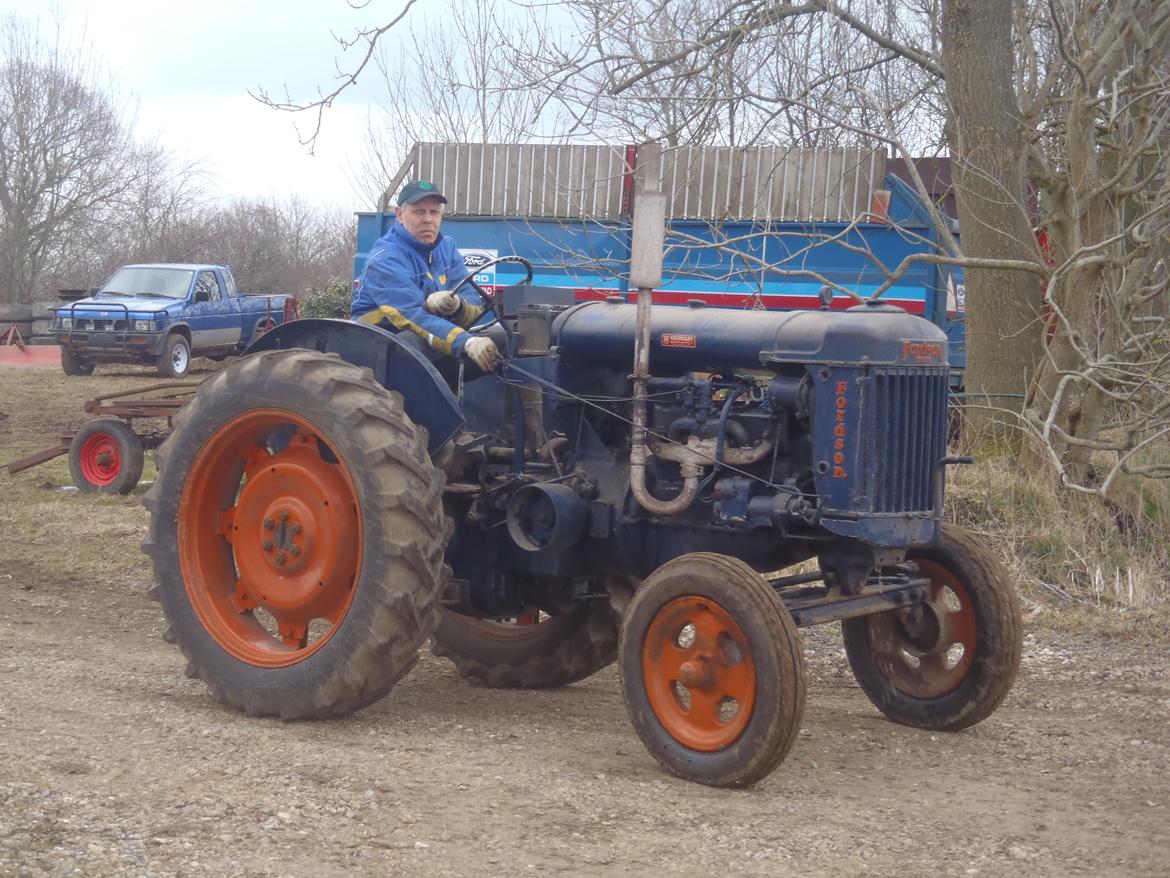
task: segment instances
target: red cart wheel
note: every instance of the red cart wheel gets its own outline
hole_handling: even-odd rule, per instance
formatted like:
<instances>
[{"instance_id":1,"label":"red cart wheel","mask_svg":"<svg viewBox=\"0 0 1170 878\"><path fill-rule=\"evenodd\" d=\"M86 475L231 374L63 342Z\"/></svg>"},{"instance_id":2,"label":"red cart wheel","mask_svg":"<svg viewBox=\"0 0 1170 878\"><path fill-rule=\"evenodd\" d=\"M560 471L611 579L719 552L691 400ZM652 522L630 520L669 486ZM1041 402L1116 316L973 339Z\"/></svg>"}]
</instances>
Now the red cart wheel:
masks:
<instances>
[{"instance_id":1,"label":"red cart wheel","mask_svg":"<svg viewBox=\"0 0 1170 878\"><path fill-rule=\"evenodd\" d=\"M72 441L69 454L70 470L75 484L82 492L128 494L137 484L144 468L144 452L141 440L126 423L115 419L103 418L88 422L79 429Z\"/></svg>"}]
</instances>

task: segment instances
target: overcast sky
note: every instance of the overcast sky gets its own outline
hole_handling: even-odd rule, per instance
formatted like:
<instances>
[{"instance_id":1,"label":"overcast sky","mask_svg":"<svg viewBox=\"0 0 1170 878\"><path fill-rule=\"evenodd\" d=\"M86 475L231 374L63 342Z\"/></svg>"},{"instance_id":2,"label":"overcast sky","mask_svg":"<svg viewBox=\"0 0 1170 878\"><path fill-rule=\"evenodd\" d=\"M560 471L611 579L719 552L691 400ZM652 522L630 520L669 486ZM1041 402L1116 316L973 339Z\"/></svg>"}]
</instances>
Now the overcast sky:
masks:
<instances>
[{"instance_id":1,"label":"overcast sky","mask_svg":"<svg viewBox=\"0 0 1170 878\"><path fill-rule=\"evenodd\" d=\"M299 144L294 124L312 125L307 113L294 116L267 108L247 94L261 87L278 97L286 84L295 98L311 98L318 89L331 90L341 51L330 32L347 35L364 23L391 20L401 9L401 0L371 0L365 9L355 11L343 0L207 0L177 3L142 0L57 0L43 6L22 0L0 0L0 17L13 13L28 20L39 15L42 36L52 37L54 9L72 40L84 36L99 62L108 67L110 78L121 92L136 99L139 134L156 136L177 155L200 161L210 178L210 188L223 197L301 194L320 204L368 210L348 182L358 164L367 102L374 98L373 92L353 89L328 110L314 156ZM435 5L435 0L422 0L414 9Z\"/></svg>"}]
</instances>

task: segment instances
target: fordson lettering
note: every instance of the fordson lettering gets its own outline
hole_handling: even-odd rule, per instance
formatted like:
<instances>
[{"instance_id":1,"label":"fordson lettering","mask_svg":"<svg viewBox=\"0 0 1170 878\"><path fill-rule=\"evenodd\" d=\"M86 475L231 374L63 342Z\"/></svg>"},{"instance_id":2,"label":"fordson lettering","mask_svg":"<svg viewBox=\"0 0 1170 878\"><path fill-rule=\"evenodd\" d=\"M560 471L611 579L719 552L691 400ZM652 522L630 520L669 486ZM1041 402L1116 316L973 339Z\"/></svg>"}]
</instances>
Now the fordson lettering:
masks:
<instances>
[{"instance_id":1,"label":"fordson lettering","mask_svg":"<svg viewBox=\"0 0 1170 878\"><path fill-rule=\"evenodd\" d=\"M942 364L944 355L942 343L937 342L902 340L902 361L911 362L921 365Z\"/></svg>"},{"instance_id":2,"label":"fordson lettering","mask_svg":"<svg viewBox=\"0 0 1170 878\"><path fill-rule=\"evenodd\" d=\"M847 478L847 472L844 466L845 462L844 450L846 443L847 430L845 422L847 406L846 396L848 385L847 381L837 381L836 390L834 439L833 472L833 479L842 479Z\"/></svg>"}]
</instances>

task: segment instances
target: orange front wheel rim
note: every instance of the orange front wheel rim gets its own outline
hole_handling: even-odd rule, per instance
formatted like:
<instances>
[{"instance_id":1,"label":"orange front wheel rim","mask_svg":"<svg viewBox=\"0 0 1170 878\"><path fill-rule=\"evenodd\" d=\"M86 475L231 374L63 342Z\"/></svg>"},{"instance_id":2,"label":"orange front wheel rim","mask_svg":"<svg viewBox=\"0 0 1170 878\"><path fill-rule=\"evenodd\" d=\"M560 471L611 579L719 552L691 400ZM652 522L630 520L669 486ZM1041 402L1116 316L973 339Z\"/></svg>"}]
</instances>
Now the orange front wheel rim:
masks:
<instances>
[{"instance_id":1,"label":"orange front wheel rim","mask_svg":"<svg viewBox=\"0 0 1170 878\"><path fill-rule=\"evenodd\" d=\"M868 639L877 667L895 688L913 697L931 699L942 697L957 689L971 670L977 650L977 622L971 593L955 573L943 565L927 559L916 559L921 574L930 580L930 600L922 606L903 611L891 611L868 617Z\"/></svg>"},{"instance_id":2,"label":"orange front wheel rim","mask_svg":"<svg viewBox=\"0 0 1170 878\"><path fill-rule=\"evenodd\" d=\"M184 485L179 508L179 557L186 593L206 632L227 652L242 662L261 667L284 667L303 660L326 644L341 624L353 602L362 556L361 515L353 480L329 439L304 418L285 411L265 409L238 414L214 432L197 454Z\"/></svg>"},{"instance_id":3,"label":"orange front wheel rim","mask_svg":"<svg viewBox=\"0 0 1170 878\"><path fill-rule=\"evenodd\" d=\"M744 732L752 716L756 694L755 664L745 635L730 613L714 600L689 594L670 601L656 613L647 630L642 651L643 680L650 705L661 725L681 745L696 751L714 752L732 745Z\"/></svg>"}]
</instances>

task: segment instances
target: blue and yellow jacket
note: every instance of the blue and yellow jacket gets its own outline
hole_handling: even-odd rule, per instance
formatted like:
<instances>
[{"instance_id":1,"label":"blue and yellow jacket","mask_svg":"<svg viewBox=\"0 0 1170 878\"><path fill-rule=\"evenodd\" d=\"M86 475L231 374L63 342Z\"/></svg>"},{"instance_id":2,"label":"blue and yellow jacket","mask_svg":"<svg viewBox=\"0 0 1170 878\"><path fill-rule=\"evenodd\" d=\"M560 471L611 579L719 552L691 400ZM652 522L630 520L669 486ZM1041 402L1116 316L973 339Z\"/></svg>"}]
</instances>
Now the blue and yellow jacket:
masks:
<instances>
[{"instance_id":1,"label":"blue and yellow jacket","mask_svg":"<svg viewBox=\"0 0 1170 878\"><path fill-rule=\"evenodd\" d=\"M452 287L469 274L453 239L440 234L434 244L425 244L413 236L397 221L388 232L377 240L370 252L365 269L354 293L352 304L352 320L371 324L387 323L397 331L410 330L419 335L432 347L444 354L457 353L467 341L466 329L484 312L473 291L465 289L460 294L463 303L460 309L448 319L425 310L424 303L429 294Z\"/></svg>"}]
</instances>

